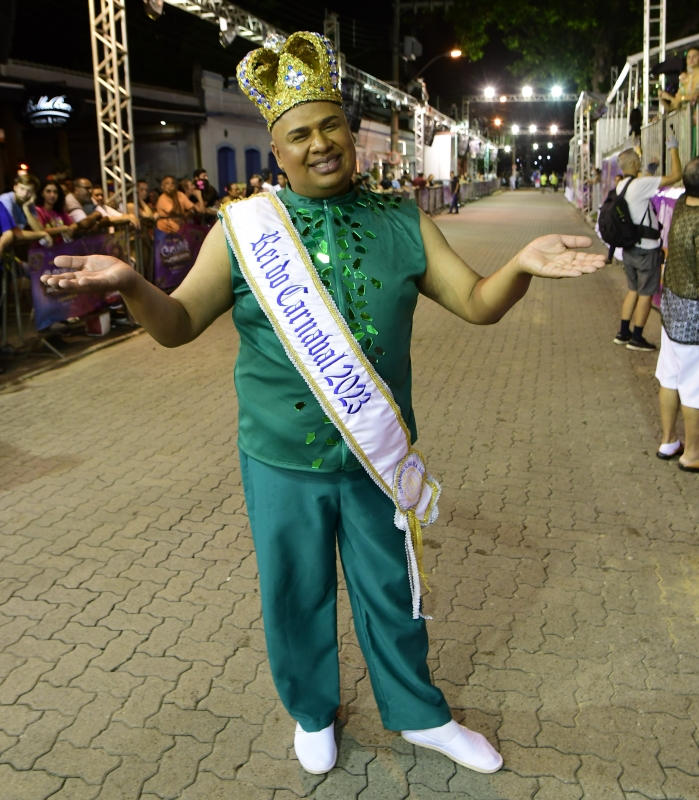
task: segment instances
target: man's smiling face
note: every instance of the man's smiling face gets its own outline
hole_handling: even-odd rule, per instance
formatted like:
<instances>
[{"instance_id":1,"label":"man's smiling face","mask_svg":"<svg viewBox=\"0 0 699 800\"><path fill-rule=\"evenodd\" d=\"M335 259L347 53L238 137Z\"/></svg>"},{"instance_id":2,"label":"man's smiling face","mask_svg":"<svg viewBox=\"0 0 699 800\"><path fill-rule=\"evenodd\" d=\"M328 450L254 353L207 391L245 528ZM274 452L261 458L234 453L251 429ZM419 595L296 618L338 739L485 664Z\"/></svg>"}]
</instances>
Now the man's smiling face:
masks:
<instances>
[{"instance_id":1,"label":"man's smiling face","mask_svg":"<svg viewBox=\"0 0 699 800\"><path fill-rule=\"evenodd\" d=\"M356 161L354 142L342 109L339 105L325 100L302 104L291 109L281 116L272 129L272 149L280 167L287 175L292 189L297 193L307 197L322 198L342 194L349 190Z\"/></svg>"}]
</instances>

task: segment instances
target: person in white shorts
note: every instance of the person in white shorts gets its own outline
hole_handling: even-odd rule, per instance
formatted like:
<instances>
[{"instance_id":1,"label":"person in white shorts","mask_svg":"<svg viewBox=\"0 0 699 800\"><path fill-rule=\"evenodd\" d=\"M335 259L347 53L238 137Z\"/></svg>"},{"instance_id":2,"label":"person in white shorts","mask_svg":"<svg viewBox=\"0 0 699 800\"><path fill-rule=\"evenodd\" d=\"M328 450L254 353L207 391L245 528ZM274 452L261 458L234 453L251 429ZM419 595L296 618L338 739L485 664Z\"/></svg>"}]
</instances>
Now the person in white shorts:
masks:
<instances>
[{"instance_id":1,"label":"person in white shorts","mask_svg":"<svg viewBox=\"0 0 699 800\"><path fill-rule=\"evenodd\" d=\"M661 305L662 321L661 347L655 376L660 384L659 397L663 439L657 454L660 459L668 460L678 456L680 470L699 473L699 253L696 246L699 241L699 157L686 164L683 175L685 194L679 198L675 207L668 239L668 249ZM676 422L681 404L684 422L686 442L683 446L676 432Z\"/></svg>"}]
</instances>

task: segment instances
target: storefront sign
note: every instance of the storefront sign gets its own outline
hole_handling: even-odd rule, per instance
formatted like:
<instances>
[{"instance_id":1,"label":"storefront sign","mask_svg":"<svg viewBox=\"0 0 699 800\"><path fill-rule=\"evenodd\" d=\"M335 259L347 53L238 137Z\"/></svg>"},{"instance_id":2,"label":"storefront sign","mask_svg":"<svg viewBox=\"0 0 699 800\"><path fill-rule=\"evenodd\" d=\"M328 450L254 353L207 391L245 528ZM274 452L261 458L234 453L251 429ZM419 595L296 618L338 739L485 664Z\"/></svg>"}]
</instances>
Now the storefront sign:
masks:
<instances>
[{"instance_id":1,"label":"storefront sign","mask_svg":"<svg viewBox=\"0 0 699 800\"><path fill-rule=\"evenodd\" d=\"M48 94L42 94L38 96L33 96L28 99L25 109L25 115L30 124L36 128L59 128L65 126L74 113L74 104L64 94L60 94L52 96Z\"/></svg>"},{"instance_id":2,"label":"storefront sign","mask_svg":"<svg viewBox=\"0 0 699 800\"><path fill-rule=\"evenodd\" d=\"M154 232L154 284L164 290L170 290L179 286L192 267L197 257L203 241L210 229L206 226L189 223L184 223L176 233L166 233L156 228Z\"/></svg>"},{"instance_id":3,"label":"storefront sign","mask_svg":"<svg viewBox=\"0 0 699 800\"><path fill-rule=\"evenodd\" d=\"M54 266L54 257L61 255L76 256L94 254L111 255L122 260L128 261L128 235L125 229L113 234L106 234L84 238L73 242L47 247L33 245L29 252L29 267L36 328L40 331L49 327L54 323L77 317L82 317L105 306L107 301L104 296L92 294L72 294L59 291L42 283L40 279L43 274L58 274L66 270Z\"/></svg>"}]
</instances>

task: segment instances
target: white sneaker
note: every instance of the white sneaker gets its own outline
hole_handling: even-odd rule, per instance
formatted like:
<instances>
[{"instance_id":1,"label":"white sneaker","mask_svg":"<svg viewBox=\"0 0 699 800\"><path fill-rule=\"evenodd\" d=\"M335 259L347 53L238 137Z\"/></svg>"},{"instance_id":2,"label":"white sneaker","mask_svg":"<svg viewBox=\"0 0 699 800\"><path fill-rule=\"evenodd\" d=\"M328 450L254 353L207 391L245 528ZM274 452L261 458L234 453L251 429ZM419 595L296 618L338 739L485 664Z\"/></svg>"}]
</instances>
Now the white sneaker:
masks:
<instances>
[{"instance_id":1,"label":"white sneaker","mask_svg":"<svg viewBox=\"0 0 699 800\"><path fill-rule=\"evenodd\" d=\"M297 722L294 743L296 755L302 767L311 774L324 774L333 769L337 760L337 747L334 734L334 721L326 728L317 732L305 732Z\"/></svg>"},{"instance_id":2,"label":"white sneaker","mask_svg":"<svg viewBox=\"0 0 699 800\"><path fill-rule=\"evenodd\" d=\"M415 745L435 750L449 757L458 764L480 773L493 773L499 770L503 764L503 758L482 735L458 724L454 719L445 725L435 728L422 730L402 731L402 737Z\"/></svg>"}]
</instances>

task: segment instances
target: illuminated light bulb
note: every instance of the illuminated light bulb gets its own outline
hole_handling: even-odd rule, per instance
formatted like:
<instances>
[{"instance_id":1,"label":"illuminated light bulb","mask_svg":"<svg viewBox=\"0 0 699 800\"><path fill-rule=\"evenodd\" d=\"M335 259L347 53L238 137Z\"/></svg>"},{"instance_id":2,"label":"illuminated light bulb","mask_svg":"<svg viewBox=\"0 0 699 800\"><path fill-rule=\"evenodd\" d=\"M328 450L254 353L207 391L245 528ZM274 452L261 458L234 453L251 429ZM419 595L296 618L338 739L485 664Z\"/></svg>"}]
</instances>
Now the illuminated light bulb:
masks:
<instances>
[{"instance_id":1,"label":"illuminated light bulb","mask_svg":"<svg viewBox=\"0 0 699 800\"><path fill-rule=\"evenodd\" d=\"M495 118L494 120L494 124L496 127L500 127L502 123L501 119L499 118Z\"/></svg>"},{"instance_id":2,"label":"illuminated light bulb","mask_svg":"<svg viewBox=\"0 0 699 800\"><path fill-rule=\"evenodd\" d=\"M539 146L538 143L534 143L533 145L533 149L536 150L538 150Z\"/></svg>"},{"instance_id":3,"label":"illuminated light bulb","mask_svg":"<svg viewBox=\"0 0 699 800\"><path fill-rule=\"evenodd\" d=\"M557 98L561 97L562 93L562 87L561 87L557 85L551 88L551 95L552 97Z\"/></svg>"},{"instance_id":4,"label":"illuminated light bulb","mask_svg":"<svg viewBox=\"0 0 699 800\"><path fill-rule=\"evenodd\" d=\"M499 97L501 103L503 103L507 102L507 96L505 95L503 95Z\"/></svg>"},{"instance_id":5,"label":"illuminated light bulb","mask_svg":"<svg viewBox=\"0 0 699 800\"><path fill-rule=\"evenodd\" d=\"M507 144L504 148L504 150L506 153L510 153L511 151L511 147L508 145Z\"/></svg>"},{"instance_id":6,"label":"illuminated light bulb","mask_svg":"<svg viewBox=\"0 0 699 800\"><path fill-rule=\"evenodd\" d=\"M532 97L533 93L533 90L531 86L524 86L522 89L522 96L526 98Z\"/></svg>"},{"instance_id":7,"label":"illuminated light bulb","mask_svg":"<svg viewBox=\"0 0 699 800\"><path fill-rule=\"evenodd\" d=\"M553 147L553 143L548 141L547 146L548 149L552 149Z\"/></svg>"},{"instance_id":8,"label":"illuminated light bulb","mask_svg":"<svg viewBox=\"0 0 699 800\"><path fill-rule=\"evenodd\" d=\"M456 48L457 49L453 49L450 53L451 58L458 58L462 56L462 52L460 49Z\"/></svg>"},{"instance_id":9,"label":"illuminated light bulb","mask_svg":"<svg viewBox=\"0 0 699 800\"><path fill-rule=\"evenodd\" d=\"M495 94L495 92L494 88L490 87L486 87L484 90L484 94L485 98L490 99L494 98Z\"/></svg>"},{"instance_id":10,"label":"illuminated light bulb","mask_svg":"<svg viewBox=\"0 0 699 800\"><path fill-rule=\"evenodd\" d=\"M537 129L536 125L535 124L531 124L529 127L529 132L531 133L535 133Z\"/></svg>"},{"instance_id":11,"label":"illuminated light bulb","mask_svg":"<svg viewBox=\"0 0 699 800\"><path fill-rule=\"evenodd\" d=\"M551 125L550 131L554 136L558 131L558 126L556 125Z\"/></svg>"},{"instance_id":12,"label":"illuminated light bulb","mask_svg":"<svg viewBox=\"0 0 699 800\"><path fill-rule=\"evenodd\" d=\"M515 124L515 125L512 126L512 133L516 135L517 134L518 134L520 130L519 126Z\"/></svg>"}]
</instances>

